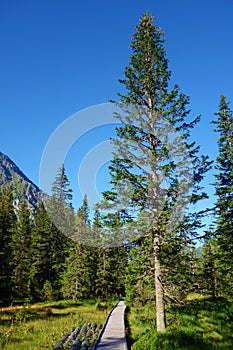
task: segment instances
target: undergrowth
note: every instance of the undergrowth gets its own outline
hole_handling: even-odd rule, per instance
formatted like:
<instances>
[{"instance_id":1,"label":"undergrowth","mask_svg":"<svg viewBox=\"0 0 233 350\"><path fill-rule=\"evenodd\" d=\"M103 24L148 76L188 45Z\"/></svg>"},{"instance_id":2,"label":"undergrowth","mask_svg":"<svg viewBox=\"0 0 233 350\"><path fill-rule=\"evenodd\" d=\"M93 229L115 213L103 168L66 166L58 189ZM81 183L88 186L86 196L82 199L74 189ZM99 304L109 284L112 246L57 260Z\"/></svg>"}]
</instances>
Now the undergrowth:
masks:
<instances>
[{"instance_id":1,"label":"undergrowth","mask_svg":"<svg viewBox=\"0 0 233 350\"><path fill-rule=\"evenodd\" d=\"M155 309L151 304L143 307L131 307L126 317L129 328L129 340L132 350L172 350L176 349L183 350L231 350L233 347L233 307L231 303L224 299L219 299L215 300L206 298L187 301L183 306L168 308L167 313L167 327L164 333L156 333Z\"/></svg>"}]
</instances>

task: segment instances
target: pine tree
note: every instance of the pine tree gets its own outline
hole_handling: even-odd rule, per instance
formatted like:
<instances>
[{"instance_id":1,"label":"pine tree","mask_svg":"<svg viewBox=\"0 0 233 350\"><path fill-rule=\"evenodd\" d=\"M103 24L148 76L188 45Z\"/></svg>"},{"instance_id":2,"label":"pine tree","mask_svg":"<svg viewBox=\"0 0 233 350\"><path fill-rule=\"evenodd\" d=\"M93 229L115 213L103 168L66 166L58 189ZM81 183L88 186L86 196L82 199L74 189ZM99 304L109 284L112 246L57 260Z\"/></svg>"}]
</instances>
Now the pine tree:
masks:
<instances>
[{"instance_id":1,"label":"pine tree","mask_svg":"<svg viewBox=\"0 0 233 350\"><path fill-rule=\"evenodd\" d=\"M35 222L32 234L32 254L31 279L31 288L32 298L35 300L44 300L45 298L43 291L44 286L48 280L50 284L53 279L53 272L51 251L52 251L51 244L52 246L52 233L51 233L53 225L44 206L45 205L41 202L37 210L35 217Z\"/></svg>"},{"instance_id":2,"label":"pine tree","mask_svg":"<svg viewBox=\"0 0 233 350\"><path fill-rule=\"evenodd\" d=\"M132 245L129 256L130 256L128 266L126 272L126 302L138 306L143 306L147 304L154 305L155 303L154 280L153 250L153 246L152 242L145 238Z\"/></svg>"},{"instance_id":3,"label":"pine tree","mask_svg":"<svg viewBox=\"0 0 233 350\"><path fill-rule=\"evenodd\" d=\"M114 275L115 269L118 267L113 265L113 249L108 247L102 246L98 248L98 262L96 278L96 290L95 295L103 301L110 299L113 296L117 295L117 290L114 289ZM117 287L119 287L118 285L117 283Z\"/></svg>"},{"instance_id":4,"label":"pine tree","mask_svg":"<svg viewBox=\"0 0 233 350\"><path fill-rule=\"evenodd\" d=\"M63 295L67 298L76 300L82 298L86 298L93 297L94 293L96 276L95 265L96 264L95 257L93 253L94 248L88 245L88 242L90 245L91 228L89 216L89 210L87 197L85 194L82 205L78 210L75 222L75 231L72 238L72 242L65 263L65 269L63 275Z\"/></svg>"},{"instance_id":5,"label":"pine tree","mask_svg":"<svg viewBox=\"0 0 233 350\"><path fill-rule=\"evenodd\" d=\"M98 256L96 272L96 278L95 295L102 300L107 300L113 297L120 296L125 294L125 271L128 263L127 258L125 247L113 247L99 246L98 249Z\"/></svg>"},{"instance_id":6,"label":"pine tree","mask_svg":"<svg viewBox=\"0 0 233 350\"><path fill-rule=\"evenodd\" d=\"M27 203L24 199L18 211L18 219L16 225L15 232L13 236L13 275L14 293L17 298L30 298L31 293L30 288L30 275L32 259L31 254L31 249L32 221L30 217L30 211Z\"/></svg>"},{"instance_id":7,"label":"pine tree","mask_svg":"<svg viewBox=\"0 0 233 350\"><path fill-rule=\"evenodd\" d=\"M47 210L51 219L58 229L61 232L68 237L72 237L74 230L74 211L72 205L72 189L70 189L70 184L66 174L64 164L59 169L52 185L51 192L52 193L51 197L46 204Z\"/></svg>"},{"instance_id":8,"label":"pine tree","mask_svg":"<svg viewBox=\"0 0 233 350\"><path fill-rule=\"evenodd\" d=\"M82 206L79 209L77 215L76 227L76 231L78 235L78 237L82 237L82 240L78 241L80 248L82 253L81 253L83 268L84 273L82 277L82 282L83 280L82 287L83 295L85 298L92 297L95 293L96 268L96 255L95 246L93 246L92 238L93 234L89 216L90 211L88 203L87 195L84 195Z\"/></svg>"},{"instance_id":9,"label":"pine tree","mask_svg":"<svg viewBox=\"0 0 233 350\"><path fill-rule=\"evenodd\" d=\"M63 163L60 169L59 169L51 188L52 193L65 207L70 205L72 198L72 191L69 186L70 186L69 181L66 174L64 165Z\"/></svg>"},{"instance_id":10,"label":"pine tree","mask_svg":"<svg viewBox=\"0 0 233 350\"><path fill-rule=\"evenodd\" d=\"M127 247L123 245L124 246L118 246L110 248L110 263L111 277L112 285L111 292L111 296L124 296L125 294L125 281L126 269L128 265L128 256Z\"/></svg>"},{"instance_id":11,"label":"pine tree","mask_svg":"<svg viewBox=\"0 0 233 350\"><path fill-rule=\"evenodd\" d=\"M82 256L82 251L80 246L75 240L71 245L64 266L65 266L62 277L62 293L64 298L74 300L84 299L85 297L84 293L84 289L86 277L86 271L83 263Z\"/></svg>"},{"instance_id":12,"label":"pine tree","mask_svg":"<svg viewBox=\"0 0 233 350\"><path fill-rule=\"evenodd\" d=\"M201 288L201 292L206 294L210 294L213 299L221 295L220 281L219 268L219 249L218 244L216 238L210 238L206 240L205 244L201 248L200 266Z\"/></svg>"},{"instance_id":13,"label":"pine tree","mask_svg":"<svg viewBox=\"0 0 233 350\"><path fill-rule=\"evenodd\" d=\"M65 268L65 261L67 257L70 248L71 240L75 231L75 219L74 210L72 204L72 190L67 176L65 170L64 163L58 171L51 188L52 195L48 202L47 210L50 218L53 223L51 233L51 263L53 271L52 287L58 295L62 285L61 279Z\"/></svg>"},{"instance_id":14,"label":"pine tree","mask_svg":"<svg viewBox=\"0 0 233 350\"><path fill-rule=\"evenodd\" d=\"M129 231L129 240L138 233L144 236L149 245L144 247L144 253L153 252L154 287L155 291L157 331L165 331L165 307L164 302L165 296L162 265L165 248L165 244L170 245L174 241L181 246L187 241L187 234L195 233L198 214L191 213L185 227L178 219L184 214L182 211L189 201L194 203L207 196L201 191L200 183L210 165L207 157L198 155L199 147L187 141L191 130L198 122L199 118L187 123L189 97L181 93L177 84L171 89L169 85L170 76L161 29L153 24L153 18L151 14L145 13L141 18L131 42L132 53L130 57L130 61L124 72L125 77L119 81L125 86L125 93L118 94L121 102L115 102L122 112L116 115L122 124L117 130L117 137L113 140L116 150L110 169L112 190L103 192L105 200L111 203L105 207L115 209L120 221L117 229L122 225L124 232ZM192 233L187 230L193 225ZM188 195L191 190L192 194Z\"/></svg>"},{"instance_id":15,"label":"pine tree","mask_svg":"<svg viewBox=\"0 0 233 350\"><path fill-rule=\"evenodd\" d=\"M36 212L34 225L32 233L32 263L30 275L32 296L34 300L46 300L49 296L49 299L56 299L60 297L61 281L61 277L64 270L64 262L67 255L67 245L70 243L66 236L57 229L44 206L43 202L41 202ZM66 245L64 241L68 242Z\"/></svg>"},{"instance_id":16,"label":"pine tree","mask_svg":"<svg viewBox=\"0 0 233 350\"><path fill-rule=\"evenodd\" d=\"M9 302L13 297L12 282L12 246L12 235L13 235L16 218L15 216L13 202L13 189L10 187L2 189L0 196L0 296L1 300L5 302Z\"/></svg>"},{"instance_id":17,"label":"pine tree","mask_svg":"<svg viewBox=\"0 0 233 350\"><path fill-rule=\"evenodd\" d=\"M110 286L109 279L110 273L107 262L107 254L106 250L102 244L103 242L102 231L103 233L102 226L100 212L98 208L96 208L93 221L92 230L94 242L96 243L96 247L94 248L95 260L95 283L94 296L104 300L109 296L109 284Z\"/></svg>"},{"instance_id":18,"label":"pine tree","mask_svg":"<svg viewBox=\"0 0 233 350\"><path fill-rule=\"evenodd\" d=\"M99 209L105 207L107 201L102 201L102 203L98 203L97 206L98 220L94 219L98 228L98 235L97 242L99 243L98 254L97 279L96 288L97 296L101 297L104 300L118 295L118 297L125 294L125 273L128 263L128 254L126 245L124 243L124 237L122 234L121 230L123 223L127 221L127 218L123 217L119 211L103 213L100 215ZM106 197L107 192L103 194Z\"/></svg>"},{"instance_id":19,"label":"pine tree","mask_svg":"<svg viewBox=\"0 0 233 350\"><path fill-rule=\"evenodd\" d=\"M232 272L233 266L232 267L233 245L233 142L233 111L229 108L230 103L226 101L226 97L222 95L220 98L219 109L216 114L218 119L213 122L216 126L215 131L219 134L218 145L219 153L216 162L215 186L217 199L215 206L215 210L217 223L216 231L218 236L217 240L219 247L219 254L218 261L221 275L222 287L226 294L232 294L233 280Z\"/></svg>"}]
</instances>

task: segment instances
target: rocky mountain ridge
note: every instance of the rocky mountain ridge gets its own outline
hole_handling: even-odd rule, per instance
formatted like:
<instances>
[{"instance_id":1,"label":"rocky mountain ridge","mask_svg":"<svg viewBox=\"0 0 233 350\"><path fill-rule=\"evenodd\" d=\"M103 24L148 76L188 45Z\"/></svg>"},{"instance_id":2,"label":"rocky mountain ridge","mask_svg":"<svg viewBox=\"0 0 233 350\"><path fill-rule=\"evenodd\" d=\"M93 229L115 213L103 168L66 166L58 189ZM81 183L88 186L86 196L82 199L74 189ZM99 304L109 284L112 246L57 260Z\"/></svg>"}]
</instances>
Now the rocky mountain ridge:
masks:
<instances>
[{"instance_id":1,"label":"rocky mountain ridge","mask_svg":"<svg viewBox=\"0 0 233 350\"><path fill-rule=\"evenodd\" d=\"M38 186L33 183L8 156L0 152L0 192L2 187L9 185L12 185L14 194L14 203L17 208L22 200L25 198L31 208L35 209L37 206L42 193Z\"/></svg>"}]
</instances>

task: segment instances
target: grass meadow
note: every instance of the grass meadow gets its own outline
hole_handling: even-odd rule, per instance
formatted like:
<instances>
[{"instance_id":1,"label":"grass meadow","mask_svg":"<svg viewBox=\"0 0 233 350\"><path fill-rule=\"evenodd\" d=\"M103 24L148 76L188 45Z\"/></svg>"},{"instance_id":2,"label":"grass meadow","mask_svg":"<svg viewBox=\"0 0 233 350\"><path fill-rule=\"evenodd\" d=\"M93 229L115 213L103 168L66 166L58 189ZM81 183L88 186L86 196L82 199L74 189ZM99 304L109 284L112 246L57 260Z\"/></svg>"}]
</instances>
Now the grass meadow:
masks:
<instances>
[{"instance_id":1,"label":"grass meadow","mask_svg":"<svg viewBox=\"0 0 233 350\"><path fill-rule=\"evenodd\" d=\"M143 307L129 307L126 315L126 323L130 350L233 350L233 307L231 302L225 299L218 299L214 300L210 298L192 294L183 306L171 307L167 308L167 327L166 332L162 334L158 334L155 329L155 311L154 307L148 305ZM105 324L104 323L109 312L115 304L115 302L100 304L93 300L76 302L74 301L66 301L48 302L31 305L26 305L18 307L9 307L0 309L0 349L15 350L39 350L52 349L65 333L75 327L83 325L86 321Z\"/></svg>"},{"instance_id":2,"label":"grass meadow","mask_svg":"<svg viewBox=\"0 0 233 350\"><path fill-rule=\"evenodd\" d=\"M132 350L172 350L176 349L183 350L233 350L233 307L231 302L224 299L220 299L214 300L210 298L204 298L200 296L189 296L191 300L187 300L183 306L168 308L167 313L167 327L166 332L162 334L158 334L155 329L155 312L154 308L147 306L138 308L134 307L130 308L126 315L126 321L129 326L129 341Z\"/></svg>"},{"instance_id":3,"label":"grass meadow","mask_svg":"<svg viewBox=\"0 0 233 350\"><path fill-rule=\"evenodd\" d=\"M15 350L39 350L52 349L65 333L71 331L72 327L82 326L86 321L100 323L104 324L108 313L112 308L114 303L105 304L100 306L95 300L79 302L71 301L64 301L40 303L32 305L28 305L17 307L0 308L0 349Z\"/></svg>"}]
</instances>

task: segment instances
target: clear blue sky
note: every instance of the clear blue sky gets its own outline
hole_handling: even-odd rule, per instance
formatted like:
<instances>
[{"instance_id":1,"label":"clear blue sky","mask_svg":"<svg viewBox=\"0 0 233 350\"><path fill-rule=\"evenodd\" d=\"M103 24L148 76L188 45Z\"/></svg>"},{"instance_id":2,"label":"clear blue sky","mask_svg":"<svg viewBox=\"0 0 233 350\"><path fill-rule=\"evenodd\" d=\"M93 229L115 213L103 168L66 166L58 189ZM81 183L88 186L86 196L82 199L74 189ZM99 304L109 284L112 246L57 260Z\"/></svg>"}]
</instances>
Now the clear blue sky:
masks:
<instances>
[{"instance_id":1,"label":"clear blue sky","mask_svg":"<svg viewBox=\"0 0 233 350\"><path fill-rule=\"evenodd\" d=\"M229 100L233 100L233 0L86 0L1 0L0 5L0 41L1 45L0 66L0 110L1 122L0 151L8 155L34 183L39 184L39 167L43 150L52 132L67 118L74 113L83 109L115 98L120 86L118 79L123 77L123 70L129 60L129 45L134 28L143 12L148 9L155 17L155 23L161 27L165 33L167 55L169 59L172 72L172 80L180 85L182 92L190 95L192 115L202 114L202 121L193 134L203 153L209 154L213 159L216 155L216 136L210 123L217 108L220 94L225 94ZM68 176L73 182L73 174L67 168Z\"/></svg>"}]
</instances>

